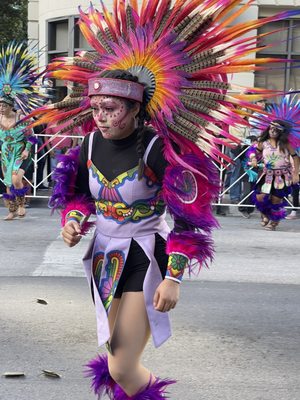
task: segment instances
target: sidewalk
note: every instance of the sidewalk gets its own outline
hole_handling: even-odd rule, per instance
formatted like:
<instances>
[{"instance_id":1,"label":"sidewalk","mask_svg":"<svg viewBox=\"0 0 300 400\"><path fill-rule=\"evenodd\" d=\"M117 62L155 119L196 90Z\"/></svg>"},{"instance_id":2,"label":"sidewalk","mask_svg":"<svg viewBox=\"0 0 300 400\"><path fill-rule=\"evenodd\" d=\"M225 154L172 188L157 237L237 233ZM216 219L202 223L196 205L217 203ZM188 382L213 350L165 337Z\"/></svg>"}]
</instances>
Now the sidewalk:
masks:
<instances>
[{"instance_id":1,"label":"sidewalk","mask_svg":"<svg viewBox=\"0 0 300 400\"><path fill-rule=\"evenodd\" d=\"M299 370L300 364L299 337L300 318L299 309L300 292L298 285L284 285L218 282L185 282L182 286L181 302L172 314L173 337L157 351L149 344L144 356L145 365L153 370L158 376L176 378L180 382L171 389L170 400L298 400L300 396ZM0 277L1 328L0 335L1 350L0 365L1 374L7 371L24 371L27 377L19 379L0 378L0 400L96 400L89 390L89 381L82 376L83 365L95 355L97 349L94 312L86 282L83 278ZM51 370L61 375L61 379L46 378L42 373L42 369ZM36 302L37 297L44 299L49 303L45 305Z\"/></svg>"}]
</instances>

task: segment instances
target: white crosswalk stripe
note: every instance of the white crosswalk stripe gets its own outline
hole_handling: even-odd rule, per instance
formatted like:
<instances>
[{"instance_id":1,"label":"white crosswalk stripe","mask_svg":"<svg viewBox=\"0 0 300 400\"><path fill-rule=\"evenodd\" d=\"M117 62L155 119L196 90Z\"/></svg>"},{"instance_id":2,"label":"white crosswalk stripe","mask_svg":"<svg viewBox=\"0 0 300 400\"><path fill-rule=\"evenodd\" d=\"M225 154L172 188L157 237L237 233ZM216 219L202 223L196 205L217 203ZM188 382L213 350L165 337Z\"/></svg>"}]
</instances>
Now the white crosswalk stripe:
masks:
<instances>
[{"instance_id":1,"label":"white crosswalk stripe","mask_svg":"<svg viewBox=\"0 0 300 400\"><path fill-rule=\"evenodd\" d=\"M67 247L62 240L61 236L59 235L56 240L51 243L46 249L44 255L43 260L39 267L35 269L32 275L35 276L53 276L76 277L81 277L85 276L83 267L82 263L82 259L87 248L91 236L85 237L82 238L79 244L71 248Z\"/></svg>"}]
</instances>

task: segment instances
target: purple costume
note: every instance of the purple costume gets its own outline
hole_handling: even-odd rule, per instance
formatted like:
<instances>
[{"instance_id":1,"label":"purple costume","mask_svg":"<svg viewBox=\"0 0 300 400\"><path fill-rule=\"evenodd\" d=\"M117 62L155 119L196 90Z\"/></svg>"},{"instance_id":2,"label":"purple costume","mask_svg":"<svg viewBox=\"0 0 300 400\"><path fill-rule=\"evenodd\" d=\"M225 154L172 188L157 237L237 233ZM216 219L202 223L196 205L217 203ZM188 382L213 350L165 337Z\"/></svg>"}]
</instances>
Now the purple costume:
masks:
<instances>
[{"instance_id":1,"label":"purple costume","mask_svg":"<svg viewBox=\"0 0 300 400\"><path fill-rule=\"evenodd\" d=\"M83 260L87 277L94 295L97 319L98 345L102 345L109 340L110 335L107 317L111 303L124 267L132 238L140 245L148 258L150 263L144 282L143 288L146 306L154 344L157 347L167 340L171 334L169 319L168 315L154 310L153 305L153 297L156 289L162 280L161 274L156 260L154 257L155 233L159 233L165 240L170 230L165 220L165 207L161 198L161 186L157 181L147 165L147 157L158 136L153 137L144 154L145 170L143 178L139 181L137 177L137 167L121 174L111 181L107 180L91 161L91 154L94 133L89 136L89 150L88 161L90 190L96 205L96 229L94 237Z\"/></svg>"}]
</instances>

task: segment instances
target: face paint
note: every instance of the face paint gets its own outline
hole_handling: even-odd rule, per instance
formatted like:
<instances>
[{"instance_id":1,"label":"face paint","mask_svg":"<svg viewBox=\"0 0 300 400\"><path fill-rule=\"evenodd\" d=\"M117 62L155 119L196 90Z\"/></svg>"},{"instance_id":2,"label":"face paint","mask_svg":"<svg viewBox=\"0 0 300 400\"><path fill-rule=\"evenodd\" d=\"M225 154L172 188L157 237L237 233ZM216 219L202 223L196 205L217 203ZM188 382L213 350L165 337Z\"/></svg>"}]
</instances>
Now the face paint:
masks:
<instances>
[{"instance_id":1,"label":"face paint","mask_svg":"<svg viewBox=\"0 0 300 400\"><path fill-rule=\"evenodd\" d=\"M280 133L284 131L284 128L280 127L282 126L276 125L272 125L271 123L269 130L269 134L270 138L276 138L278 137Z\"/></svg>"},{"instance_id":2,"label":"face paint","mask_svg":"<svg viewBox=\"0 0 300 400\"><path fill-rule=\"evenodd\" d=\"M93 110L93 117L97 126L105 139L121 139L130 135L135 128L135 110L127 108L127 104L125 100L120 98L109 96L100 95L91 97L91 106Z\"/></svg>"}]
</instances>

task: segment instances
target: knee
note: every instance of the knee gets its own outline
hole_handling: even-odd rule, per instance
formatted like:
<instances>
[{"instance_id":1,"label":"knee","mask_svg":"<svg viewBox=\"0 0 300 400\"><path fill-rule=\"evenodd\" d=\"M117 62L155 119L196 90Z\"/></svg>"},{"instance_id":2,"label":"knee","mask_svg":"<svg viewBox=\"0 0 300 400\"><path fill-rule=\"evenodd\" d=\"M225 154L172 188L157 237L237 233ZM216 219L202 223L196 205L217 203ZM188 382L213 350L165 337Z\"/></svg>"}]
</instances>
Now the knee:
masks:
<instances>
[{"instance_id":1,"label":"knee","mask_svg":"<svg viewBox=\"0 0 300 400\"><path fill-rule=\"evenodd\" d=\"M109 372L111 376L115 382L122 386L123 382L124 384L128 379L128 374L130 369L129 369L127 365L126 367L121 361L115 360L111 362L109 360L108 364Z\"/></svg>"},{"instance_id":2,"label":"knee","mask_svg":"<svg viewBox=\"0 0 300 400\"><path fill-rule=\"evenodd\" d=\"M18 189L22 188L22 182L19 177L19 176L14 174L13 176L12 174L12 183L15 188Z\"/></svg>"}]
</instances>

